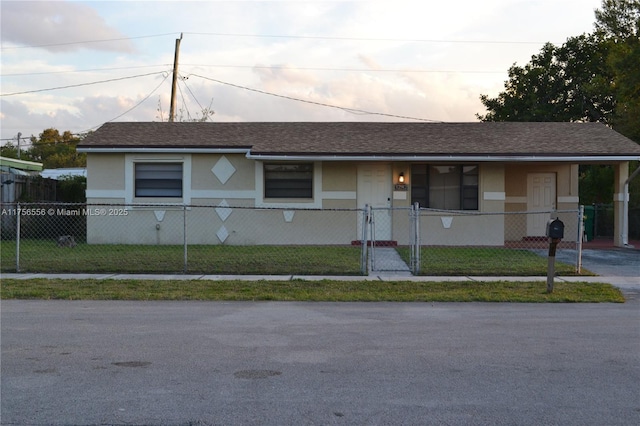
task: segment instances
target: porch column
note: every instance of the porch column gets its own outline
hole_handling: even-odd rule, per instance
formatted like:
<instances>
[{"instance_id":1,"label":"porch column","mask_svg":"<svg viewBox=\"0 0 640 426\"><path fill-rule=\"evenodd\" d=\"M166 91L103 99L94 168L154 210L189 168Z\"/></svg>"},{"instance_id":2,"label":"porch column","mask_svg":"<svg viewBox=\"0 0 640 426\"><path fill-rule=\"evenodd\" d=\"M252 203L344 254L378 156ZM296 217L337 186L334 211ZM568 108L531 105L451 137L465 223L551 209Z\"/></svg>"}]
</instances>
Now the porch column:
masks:
<instances>
[{"instance_id":1,"label":"porch column","mask_svg":"<svg viewBox=\"0 0 640 426\"><path fill-rule=\"evenodd\" d=\"M624 217L625 215L624 209L625 205L624 200L629 195L624 193L624 184L629 175L629 162L621 162L614 165L614 197L613 201L614 211L614 246L621 247L623 246Z\"/></svg>"}]
</instances>

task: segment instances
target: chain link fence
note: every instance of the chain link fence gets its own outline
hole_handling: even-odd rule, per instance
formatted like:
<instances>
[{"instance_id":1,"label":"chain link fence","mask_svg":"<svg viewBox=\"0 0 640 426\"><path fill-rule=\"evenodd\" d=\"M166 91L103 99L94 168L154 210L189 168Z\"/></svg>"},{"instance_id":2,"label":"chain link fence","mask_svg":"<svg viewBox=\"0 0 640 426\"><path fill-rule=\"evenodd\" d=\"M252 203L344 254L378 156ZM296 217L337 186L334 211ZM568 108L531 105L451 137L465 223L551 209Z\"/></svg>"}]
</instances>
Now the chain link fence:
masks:
<instances>
[{"instance_id":1,"label":"chain link fence","mask_svg":"<svg viewBox=\"0 0 640 426\"><path fill-rule=\"evenodd\" d=\"M56 204L44 203L2 204L0 220L1 227L0 256L2 272L57 273L150 273L223 275L362 275L387 271L409 275L546 275L548 239L542 236L530 237L527 229L534 214L544 221L551 215L565 222L565 238L557 250L566 251L575 262L557 266L558 274L580 273L581 211L564 211L525 213L470 213L412 208L394 209L284 209L231 206L223 201L216 205L194 205Z\"/></svg>"},{"instance_id":2,"label":"chain link fence","mask_svg":"<svg viewBox=\"0 0 640 426\"><path fill-rule=\"evenodd\" d=\"M363 275L362 244L351 244L357 237L358 210L264 209L225 205L161 205L37 204L5 204L2 208L2 270L27 272L148 273L243 274Z\"/></svg>"},{"instance_id":3,"label":"chain link fence","mask_svg":"<svg viewBox=\"0 0 640 426\"><path fill-rule=\"evenodd\" d=\"M490 213L429 209L414 207L407 209L371 208L372 250L370 262L372 271L407 272L416 275L451 276L461 275L508 276L519 275L528 276L545 275L547 271L549 240L545 235L547 222L552 219L560 219L564 225L564 237L557 249L558 256L566 260L557 266L558 274L573 275L581 273L581 256L583 233L582 209L556 211L516 212L500 212ZM381 235L395 235L393 242L377 238ZM393 214L394 220L387 220Z\"/></svg>"}]
</instances>

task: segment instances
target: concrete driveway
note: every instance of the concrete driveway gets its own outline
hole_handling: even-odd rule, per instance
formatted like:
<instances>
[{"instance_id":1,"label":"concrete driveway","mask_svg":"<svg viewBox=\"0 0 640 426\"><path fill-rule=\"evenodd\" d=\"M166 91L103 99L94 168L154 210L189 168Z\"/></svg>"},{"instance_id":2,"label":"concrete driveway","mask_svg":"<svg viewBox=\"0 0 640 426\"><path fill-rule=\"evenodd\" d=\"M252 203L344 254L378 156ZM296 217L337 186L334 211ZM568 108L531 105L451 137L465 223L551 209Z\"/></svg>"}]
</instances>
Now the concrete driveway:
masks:
<instances>
[{"instance_id":1,"label":"concrete driveway","mask_svg":"<svg viewBox=\"0 0 640 426\"><path fill-rule=\"evenodd\" d=\"M602 276L615 276L634 277L638 278L640 283L640 249L616 248L612 249L585 249L582 253L582 262L584 267Z\"/></svg>"},{"instance_id":2,"label":"concrete driveway","mask_svg":"<svg viewBox=\"0 0 640 426\"><path fill-rule=\"evenodd\" d=\"M417 425L625 425L640 424L640 301L619 304L351 303L212 302L113 302L1 301L2 352L1 379L1 422L8 425L144 424L149 425Z\"/></svg>"}]
</instances>

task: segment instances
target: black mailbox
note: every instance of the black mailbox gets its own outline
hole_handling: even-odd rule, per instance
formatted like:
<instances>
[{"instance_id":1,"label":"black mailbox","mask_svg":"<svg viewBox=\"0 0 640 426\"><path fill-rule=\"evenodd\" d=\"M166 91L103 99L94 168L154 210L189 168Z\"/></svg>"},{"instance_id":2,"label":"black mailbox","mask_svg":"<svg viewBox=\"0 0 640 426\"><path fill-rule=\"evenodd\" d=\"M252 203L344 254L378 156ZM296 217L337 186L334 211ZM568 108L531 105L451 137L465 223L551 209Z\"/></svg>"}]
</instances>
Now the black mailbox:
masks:
<instances>
[{"instance_id":1,"label":"black mailbox","mask_svg":"<svg viewBox=\"0 0 640 426\"><path fill-rule=\"evenodd\" d=\"M548 221L546 229L546 236L553 239L562 239L564 236L564 224L560 219L556 219Z\"/></svg>"}]
</instances>

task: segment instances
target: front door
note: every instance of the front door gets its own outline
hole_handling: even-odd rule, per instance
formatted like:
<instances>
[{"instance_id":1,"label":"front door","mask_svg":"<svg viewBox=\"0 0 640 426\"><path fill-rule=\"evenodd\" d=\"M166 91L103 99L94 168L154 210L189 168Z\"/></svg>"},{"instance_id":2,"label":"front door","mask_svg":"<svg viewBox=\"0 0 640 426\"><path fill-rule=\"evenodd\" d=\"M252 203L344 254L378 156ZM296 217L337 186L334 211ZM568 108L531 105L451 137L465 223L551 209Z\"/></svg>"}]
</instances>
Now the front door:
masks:
<instances>
[{"instance_id":1,"label":"front door","mask_svg":"<svg viewBox=\"0 0 640 426\"><path fill-rule=\"evenodd\" d=\"M374 226L368 232L368 240L372 239L370 233L374 233L375 240L380 241L391 240L391 209L392 184L391 167L386 164L366 164L358 167L357 186L357 202L358 208L363 208L367 205L371 206L374 210L373 222ZM358 225L358 235L361 240L362 227L360 222Z\"/></svg>"},{"instance_id":2,"label":"front door","mask_svg":"<svg viewBox=\"0 0 640 426\"><path fill-rule=\"evenodd\" d=\"M554 210L556 205L556 177L555 173L530 173L527 178L527 212L543 211L546 213L536 214L529 213L527 216L527 236L545 236L546 232L546 224L550 219L550 215L549 211Z\"/></svg>"}]
</instances>

